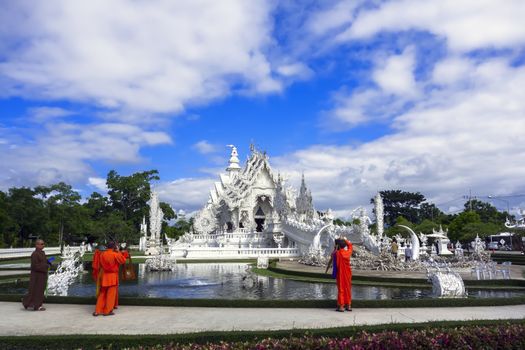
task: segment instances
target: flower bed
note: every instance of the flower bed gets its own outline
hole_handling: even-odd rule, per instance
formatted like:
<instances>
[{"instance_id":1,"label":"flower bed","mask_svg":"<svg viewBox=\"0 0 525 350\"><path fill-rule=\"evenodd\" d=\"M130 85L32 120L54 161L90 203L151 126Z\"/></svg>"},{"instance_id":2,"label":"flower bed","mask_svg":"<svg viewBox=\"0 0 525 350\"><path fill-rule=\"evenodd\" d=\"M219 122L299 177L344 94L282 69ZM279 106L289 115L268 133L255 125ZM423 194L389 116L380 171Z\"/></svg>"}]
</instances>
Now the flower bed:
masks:
<instances>
[{"instance_id":1,"label":"flower bed","mask_svg":"<svg viewBox=\"0 0 525 350\"><path fill-rule=\"evenodd\" d=\"M290 337L277 339L269 338L259 340L240 342L224 342L200 344L177 344L161 345L150 347L135 347L130 349L152 350L169 349L200 350L211 350L278 349L282 350L291 349L351 349L355 350L364 349L497 349L525 349L525 326L521 324L503 324L496 326L466 326L454 328L430 328L421 330L389 331L374 333L363 331L351 337L343 338L316 336L309 334L299 337Z\"/></svg>"}]
</instances>

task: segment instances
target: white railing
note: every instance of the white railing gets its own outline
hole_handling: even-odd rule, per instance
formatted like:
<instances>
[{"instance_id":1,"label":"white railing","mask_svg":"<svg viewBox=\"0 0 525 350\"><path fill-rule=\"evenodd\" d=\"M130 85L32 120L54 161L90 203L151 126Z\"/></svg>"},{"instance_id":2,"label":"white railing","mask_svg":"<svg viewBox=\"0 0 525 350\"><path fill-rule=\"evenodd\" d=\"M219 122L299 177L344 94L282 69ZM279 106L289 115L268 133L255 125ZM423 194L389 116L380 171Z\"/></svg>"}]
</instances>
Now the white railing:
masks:
<instances>
[{"instance_id":1,"label":"white railing","mask_svg":"<svg viewBox=\"0 0 525 350\"><path fill-rule=\"evenodd\" d=\"M230 259L239 258L237 259L255 258L263 256L270 257L298 257L300 254L299 249L295 248L255 248L215 247L189 247L187 248L176 248L171 250L171 256L178 259L186 257L184 258L222 259L220 258Z\"/></svg>"},{"instance_id":2,"label":"white railing","mask_svg":"<svg viewBox=\"0 0 525 350\"><path fill-rule=\"evenodd\" d=\"M19 258L30 257L33 252L34 252L35 248L14 248L0 249L0 259ZM44 252L48 255L53 255L60 254L60 247L45 247ZM80 250L80 246L74 246L70 248L71 252L75 252Z\"/></svg>"}]
</instances>

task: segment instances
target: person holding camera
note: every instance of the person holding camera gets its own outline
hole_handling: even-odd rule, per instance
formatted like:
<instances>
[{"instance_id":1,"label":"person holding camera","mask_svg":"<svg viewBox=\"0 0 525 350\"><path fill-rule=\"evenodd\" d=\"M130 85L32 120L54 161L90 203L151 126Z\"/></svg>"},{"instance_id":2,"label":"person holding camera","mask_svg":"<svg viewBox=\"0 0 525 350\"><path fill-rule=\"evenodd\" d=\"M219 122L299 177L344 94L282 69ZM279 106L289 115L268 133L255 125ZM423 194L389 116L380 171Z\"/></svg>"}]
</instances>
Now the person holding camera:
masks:
<instances>
[{"instance_id":1,"label":"person holding camera","mask_svg":"<svg viewBox=\"0 0 525 350\"><path fill-rule=\"evenodd\" d=\"M101 253L99 259L100 266L103 272L99 295L98 295L95 312L94 311L93 316L97 316L101 314L105 316L114 315L113 310L115 306L118 289L119 266L125 263L125 258L119 251L118 247L115 242L109 242L107 246L107 250Z\"/></svg>"}]
</instances>

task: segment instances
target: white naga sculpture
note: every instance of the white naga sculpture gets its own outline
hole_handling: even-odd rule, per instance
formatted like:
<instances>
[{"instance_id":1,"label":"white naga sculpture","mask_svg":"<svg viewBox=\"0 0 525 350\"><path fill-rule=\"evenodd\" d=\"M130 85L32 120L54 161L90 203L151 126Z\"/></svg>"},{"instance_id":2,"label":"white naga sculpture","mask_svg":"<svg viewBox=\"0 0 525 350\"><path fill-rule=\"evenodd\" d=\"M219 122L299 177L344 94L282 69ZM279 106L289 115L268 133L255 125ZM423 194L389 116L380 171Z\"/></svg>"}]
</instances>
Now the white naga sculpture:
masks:
<instances>
[{"instance_id":1,"label":"white naga sculpture","mask_svg":"<svg viewBox=\"0 0 525 350\"><path fill-rule=\"evenodd\" d=\"M457 272L453 271L448 267L446 267L444 272L437 264L434 264L427 269L427 276L429 281L432 282L433 290L433 295L439 297L450 297L454 298L466 296L466 290L463 281L461 277Z\"/></svg>"},{"instance_id":2,"label":"white naga sculpture","mask_svg":"<svg viewBox=\"0 0 525 350\"><path fill-rule=\"evenodd\" d=\"M417 236L413 230L409 227L404 225L398 225L398 226L403 228L410 232L412 253L411 260L418 260L420 255L420 245L419 240Z\"/></svg>"},{"instance_id":3,"label":"white naga sculpture","mask_svg":"<svg viewBox=\"0 0 525 350\"><path fill-rule=\"evenodd\" d=\"M505 226L508 228L525 228L525 217L518 219L513 222L507 217L506 219ZM523 209L522 211L521 210L523 216Z\"/></svg>"},{"instance_id":4,"label":"white naga sculpture","mask_svg":"<svg viewBox=\"0 0 525 350\"><path fill-rule=\"evenodd\" d=\"M80 251L73 253L70 251L62 256L62 262L58 266L55 272L49 276L47 283L47 294L52 295L67 296L67 294L69 287L83 270L82 257L84 255L84 251Z\"/></svg>"}]
</instances>

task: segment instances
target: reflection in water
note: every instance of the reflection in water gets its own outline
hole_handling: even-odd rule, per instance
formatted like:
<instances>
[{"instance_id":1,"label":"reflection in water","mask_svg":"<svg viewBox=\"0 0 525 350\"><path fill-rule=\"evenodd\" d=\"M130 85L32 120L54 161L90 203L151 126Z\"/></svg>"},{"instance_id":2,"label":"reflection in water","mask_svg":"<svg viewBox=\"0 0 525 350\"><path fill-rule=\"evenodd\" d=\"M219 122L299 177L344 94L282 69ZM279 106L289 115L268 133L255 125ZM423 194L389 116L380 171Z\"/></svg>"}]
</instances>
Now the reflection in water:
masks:
<instances>
[{"instance_id":1,"label":"reflection in water","mask_svg":"<svg viewBox=\"0 0 525 350\"><path fill-rule=\"evenodd\" d=\"M154 272L147 272L143 263L138 266L138 277L137 281L121 283L119 290L120 296L139 297L177 298L194 299L202 298L223 299L281 299L285 300L296 299L336 299L336 288L335 283L315 283L301 282L262 276L253 276L256 282L248 288L244 287L242 279L246 275L249 265L245 263L213 263L191 264L178 263L175 272L164 271ZM428 289L393 288L370 286L353 286L352 293L354 299L414 299L431 297L431 284ZM73 284L69 289L68 295L75 296L94 296L96 287L87 272L81 280ZM523 296L525 292L519 291L484 290L469 292L469 297L480 298L507 297ZM0 291L10 293L23 293L26 291L17 291L13 289Z\"/></svg>"}]
</instances>

